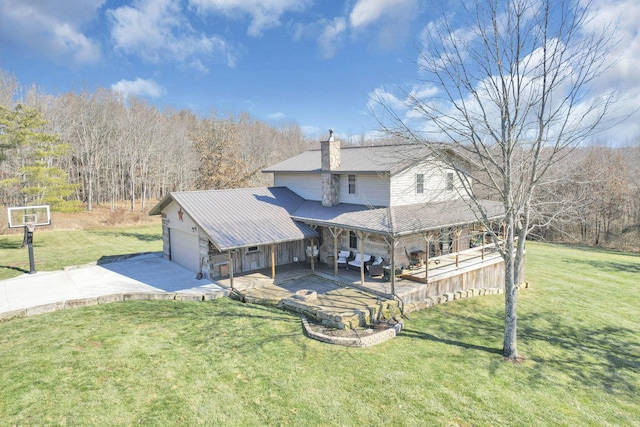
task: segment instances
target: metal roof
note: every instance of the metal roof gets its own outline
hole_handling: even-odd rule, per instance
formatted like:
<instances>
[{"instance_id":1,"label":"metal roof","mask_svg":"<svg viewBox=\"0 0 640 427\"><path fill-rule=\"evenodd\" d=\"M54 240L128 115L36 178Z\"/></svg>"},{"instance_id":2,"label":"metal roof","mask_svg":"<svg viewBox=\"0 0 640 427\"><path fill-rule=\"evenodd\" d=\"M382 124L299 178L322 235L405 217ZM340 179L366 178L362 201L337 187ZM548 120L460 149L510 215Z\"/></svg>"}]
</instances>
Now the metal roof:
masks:
<instances>
[{"instance_id":1,"label":"metal roof","mask_svg":"<svg viewBox=\"0 0 640 427\"><path fill-rule=\"evenodd\" d=\"M459 199L455 201L427 204L419 204L378 208L360 205L346 204L341 204L331 207L323 207L320 202L308 201L303 202L293 215L294 219L312 224L337 227L389 235L398 236L435 230L474 223L478 221L476 211L467 200ZM488 219L493 219L501 216L503 207L501 202L482 200L480 203Z\"/></svg>"},{"instance_id":2,"label":"metal roof","mask_svg":"<svg viewBox=\"0 0 640 427\"><path fill-rule=\"evenodd\" d=\"M184 210L207 235L220 251L252 246L301 240L305 238L317 237L317 232L307 225L293 220L291 215L304 200L286 187L272 187L270 188L254 188L173 192L150 211L150 215L157 215L172 201L178 203Z\"/></svg>"},{"instance_id":3,"label":"metal roof","mask_svg":"<svg viewBox=\"0 0 640 427\"><path fill-rule=\"evenodd\" d=\"M470 224L478 221L477 210L473 208L470 202L462 199L447 202L387 207L371 207L344 203L329 207L322 206L321 202L304 200L286 187L256 188L178 192L171 193L151 211L150 215L157 215L172 201L176 201L209 237L220 251L245 247L300 240L319 236L308 224L328 226L394 236L399 236ZM499 218L503 213L503 206L501 202L482 200L480 204L488 219Z\"/></svg>"},{"instance_id":4,"label":"metal roof","mask_svg":"<svg viewBox=\"0 0 640 427\"><path fill-rule=\"evenodd\" d=\"M340 154L340 166L330 172L338 174L355 173L363 174L372 173L394 174L400 172L413 164L424 160L430 157L431 150L422 144L404 144L398 145L359 147L341 147ZM267 168L263 169L263 173L281 173L285 172L304 173L321 173L321 150L310 150L276 164Z\"/></svg>"}]
</instances>

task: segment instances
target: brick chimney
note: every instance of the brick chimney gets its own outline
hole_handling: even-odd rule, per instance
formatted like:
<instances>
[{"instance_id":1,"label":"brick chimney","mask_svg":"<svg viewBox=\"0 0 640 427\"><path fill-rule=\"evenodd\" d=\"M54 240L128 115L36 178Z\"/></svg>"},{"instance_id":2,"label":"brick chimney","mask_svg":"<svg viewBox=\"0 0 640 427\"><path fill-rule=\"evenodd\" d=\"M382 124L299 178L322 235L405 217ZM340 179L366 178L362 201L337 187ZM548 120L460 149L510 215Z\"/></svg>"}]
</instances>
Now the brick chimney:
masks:
<instances>
[{"instance_id":1,"label":"brick chimney","mask_svg":"<svg viewBox=\"0 0 640 427\"><path fill-rule=\"evenodd\" d=\"M329 138L325 141L321 141L321 156L322 178L322 206L329 207L339 204L339 175L331 173L340 167L340 142L335 140L333 134L333 130L329 130Z\"/></svg>"}]
</instances>

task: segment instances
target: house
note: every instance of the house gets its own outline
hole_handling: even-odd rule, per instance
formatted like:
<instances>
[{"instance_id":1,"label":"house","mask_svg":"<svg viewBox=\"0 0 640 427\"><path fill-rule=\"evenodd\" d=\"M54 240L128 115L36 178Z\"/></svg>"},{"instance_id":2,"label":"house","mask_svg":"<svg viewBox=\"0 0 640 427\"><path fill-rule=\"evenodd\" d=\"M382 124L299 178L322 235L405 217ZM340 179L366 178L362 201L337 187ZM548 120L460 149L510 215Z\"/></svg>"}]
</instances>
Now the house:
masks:
<instances>
[{"instance_id":1,"label":"house","mask_svg":"<svg viewBox=\"0 0 640 427\"><path fill-rule=\"evenodd\" d=\"M337 276L339 251L348 251L353 256L375 259L382 258L391 271L418 263L425 269L424 281L428 282L429 259L461 253L485 234L464 190L458 173L470 169L473 164L446 145L437 146L435 152L417 144L342 148L331 132L329 138L321 143L321 149L308 151L262 170L273 175L274 187L182 192L172 192L150 211L150 215L162 215L164 251L166 257L212 279L271 267L273 276L278 265L309 261L312 269L316 261L333 265ZM500 218L502 206L499 202L484 200L479 202L486 218ZM365 282L366 265L360 266L361 282ZM393 290L395 279L393 272L390 276ZM450 168L451 163L456 165L456 170ZM458 267L457 254L454 263Z\"/></svg>"}]
</instances>

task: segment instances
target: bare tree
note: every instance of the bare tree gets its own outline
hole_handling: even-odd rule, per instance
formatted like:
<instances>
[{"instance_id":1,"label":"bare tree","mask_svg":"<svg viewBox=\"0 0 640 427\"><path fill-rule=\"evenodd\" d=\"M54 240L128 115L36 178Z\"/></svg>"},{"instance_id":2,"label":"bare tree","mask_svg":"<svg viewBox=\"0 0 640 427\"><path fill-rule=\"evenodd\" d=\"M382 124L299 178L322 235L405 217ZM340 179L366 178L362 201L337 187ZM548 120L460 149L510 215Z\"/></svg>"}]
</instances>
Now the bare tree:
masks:
<instances>
[{"instance_id":1,"label":"bare tree","mask_svg":"<svg viewBox=\"0 0 640 427\"><path fill-rule=\"evenodd\" d=\"M387 134L398 135L429 147L428 141L438 140L449 143L460 154L472 159L480 168L474 182L502 202L504 207L502 245L499 250L505 262L505 312L503 354L506 360L517 360L517 279L522 273L525 241L530 231L535 192L549 168L605 123L605 116L613 101L613 94L595 98L590 91L591 84L606 70L611 38L611 27L590 31L591 9L583 2L563 0L474 0L470 8L462 1L463 14L444 14L441 20L429 24L425 32L425 47L418 60L424 79L420 86L405 92L401 109L384 93L377 94L379 120ZM471 186L472 179L443 156L441 160L457 170L459 177L465 184L463 194L488 229L490 222Z\"/></svg>"},{"instance_id":2,"label":"bare tree","mask_svg":"<svg viewBox=\"0 0 640 427\"><path fill-rule=\"evenodd\" d=\"M237 124L227 119L219 119L215 116L211 119L206 119L200 122L196 129L190 136L199 159L198 173L195 183L196 189L219 189L243 187L247 187L250 177L256 172L248 169L242 157L241 148L237 132Z\"/></svg>"}]
</instances>

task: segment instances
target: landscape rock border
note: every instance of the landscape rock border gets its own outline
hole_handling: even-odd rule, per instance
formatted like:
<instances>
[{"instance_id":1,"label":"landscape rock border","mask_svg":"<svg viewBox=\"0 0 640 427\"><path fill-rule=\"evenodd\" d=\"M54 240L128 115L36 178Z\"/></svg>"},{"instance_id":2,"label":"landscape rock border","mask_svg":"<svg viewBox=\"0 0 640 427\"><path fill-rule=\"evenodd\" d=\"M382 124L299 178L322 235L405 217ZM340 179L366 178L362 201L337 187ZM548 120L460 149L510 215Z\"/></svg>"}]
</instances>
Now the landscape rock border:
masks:
<instances>
[{"instance_id":1,"label":"landscape rock border","mask_svg":"<svg viewBox=\"0 0 640 427\"><path fill-rule=\"evenodd\" d=\"M174 292L132 292L118 293L86 298L74 299L56 302L5 312L0 312L0 322L18 318L26 317L79 307L92 306L116 302L129 301L170 300L181 301L208 301L223 297L228 295L228 291L217 290L209 292L194 292L186 293Z\"/></svg>"}]
</instances>

